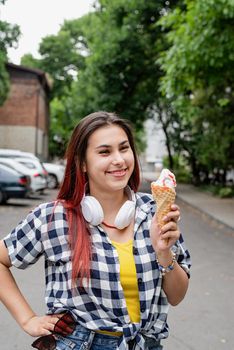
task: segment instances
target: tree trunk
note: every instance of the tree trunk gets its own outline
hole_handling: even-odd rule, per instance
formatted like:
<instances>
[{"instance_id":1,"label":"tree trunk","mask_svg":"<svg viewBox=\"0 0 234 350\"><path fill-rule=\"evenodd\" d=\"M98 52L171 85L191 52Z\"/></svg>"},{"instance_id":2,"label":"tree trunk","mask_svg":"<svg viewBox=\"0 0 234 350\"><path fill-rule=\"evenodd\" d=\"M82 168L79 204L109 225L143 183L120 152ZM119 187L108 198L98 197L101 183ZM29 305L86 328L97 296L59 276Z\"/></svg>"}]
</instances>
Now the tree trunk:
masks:
<instances>
[{"instance_id":1,"label":"tree trunk","mask_svg":"<svg viewBox=\"0 0 234 350\"><path fill-rule=\"evenodd\" d=\"M200 180L199 171L198 167L197 166L195 157L192 155L190 155L190 162L191 166L193 183L195 186L199 186L201 182Z\"/></svg>"},{"instance_id":2,"label":"tree trunk","mask_svg":"<svg viewBox=\"0 0 234 350\"><path fill-rule=\"evenodd\" d=\"M172 154L171 146L170 141L170 139L167 128L168 126L168 122L164 122L163 119L163 112L159 107L157 111L159 120L162 126L163 131L166 139L166 142L165 142L168 153L169 165L170 168L173 172L174 166L174 162Z\"/></svg>"}]
</instances>

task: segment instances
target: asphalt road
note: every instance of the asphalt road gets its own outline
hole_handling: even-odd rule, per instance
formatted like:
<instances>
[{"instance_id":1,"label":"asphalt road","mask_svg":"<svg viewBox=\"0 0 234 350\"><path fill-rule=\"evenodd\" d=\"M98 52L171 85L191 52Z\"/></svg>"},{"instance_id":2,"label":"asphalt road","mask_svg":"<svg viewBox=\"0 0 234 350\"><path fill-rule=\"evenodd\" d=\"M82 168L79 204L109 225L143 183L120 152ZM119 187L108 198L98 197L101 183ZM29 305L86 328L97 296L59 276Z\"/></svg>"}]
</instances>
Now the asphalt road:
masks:
<instances>
[{"instance_id":1,"label":"asphalt road","mask_svg":"<svg viewBox=\"0 0 234 350\"><path fill-rule=\"evenodd\" d=\"M180 305L170 308L169 317L169 323L171 330L169 339L164 341L164 350L234 350L234 304L233 300L234 290L234 236L214 224L189 207L178 202L181 206L182 217L180 227L192 256L193 264L189 290L184 300ZM13 269L13 273L25 296L37 313L43 314L45 310L43 300L44 285L43 260L24 271ZM45 195L22 201L18 200L12 200L6 205L0 207L0 238L4 237L29 211L39 203L50 200L56 197L56 191L47 191ZM0 350L24 350L31 349L30 345L33 339L22 331L3 306L0 305Z\"/></svg>"}]
</instances>

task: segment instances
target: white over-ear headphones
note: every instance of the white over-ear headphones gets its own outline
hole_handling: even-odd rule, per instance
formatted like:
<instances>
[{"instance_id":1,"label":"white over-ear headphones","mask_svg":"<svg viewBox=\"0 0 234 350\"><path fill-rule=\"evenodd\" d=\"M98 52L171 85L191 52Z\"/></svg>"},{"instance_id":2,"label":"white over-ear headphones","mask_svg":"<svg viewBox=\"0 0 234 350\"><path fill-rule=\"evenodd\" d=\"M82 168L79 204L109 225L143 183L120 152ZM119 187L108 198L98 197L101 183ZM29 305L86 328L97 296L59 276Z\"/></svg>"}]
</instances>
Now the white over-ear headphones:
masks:
<instances>
[{"instance_id":1,"label":"white over-ear headphones","mask_svg":"<svg viewBox=\"0 0 234 350\"><path fill-rule=\"evenodd\" d=\"M103 222L104 216L103 210L100 204L96 198L88 195L84 195L83 200L82 198L81 205L82 213L86 221L95 226L99 225ZM129 199L124 203L117 214L115 219L114 226L120 230L128 226L133 218L135 213L135 195L128 185L125 189L126 194L127 194Z\"/></svg>"}]
</instances>

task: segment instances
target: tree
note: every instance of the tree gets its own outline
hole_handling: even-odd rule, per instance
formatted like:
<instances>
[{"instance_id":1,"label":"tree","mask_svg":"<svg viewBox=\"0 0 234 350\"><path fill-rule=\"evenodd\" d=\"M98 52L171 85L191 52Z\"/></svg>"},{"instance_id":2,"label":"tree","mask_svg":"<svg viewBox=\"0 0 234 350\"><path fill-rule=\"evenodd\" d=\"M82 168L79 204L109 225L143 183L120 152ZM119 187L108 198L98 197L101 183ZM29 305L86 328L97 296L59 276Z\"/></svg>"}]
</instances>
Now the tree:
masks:
<instances>
[{"instance_id":1,"label":"tree","mask_svg":"<svg viewBox=\"0 0 234 350\"><path fill-rule=\"evenodd\" d=\"M83 23L85 20L86 16L79 19L70 21L64 21L64 23L61 27L57 35L52 35L44 37L42 40L39 47L40 59L36 59L30 54L24 55L21 60L21 64L29 66L33 68L37 68L41 69L49 74L53 81L53 89L51 95L51 101L54 97L59 98L68 95L72 83L77 77L79 70L83 68L84 64L84 49L85 45L82 30Z\"/></svg>"},{"instance_id":2,"label":"tree","mask_svg":"<svg viewBox=\"0 0 234 350\"><path fill-rule=\"evenodd\" d=\"M74 93L77 97L77 101L75 111L78 115L83 115L93 110L102 109L113 110L125 116L135 123L137 129L142 128L143 123L148 115L148 107L155 101L158 94L157 85L158 78L160 73L156 61L158 52L155 48L157 39L160 34L159 28L155 27L155 23L160 16L160 11L164 5L164 1L148 1L146 2L141 0L129 1L118 0L114 2L106 0L101 2L95 17L90 18L90 26L86 29L91 31L92 33L88 35L90 39L88 43L91 55L87 57L85 69L81 71L77 81L74 85Z\"/></svg>"},{"instance_id":3,"label":"tree","mask_svg":"<svg viewBox=\"0 0 234 350\"><path fill-rule=\"evenodd\" d=\"M6 70L5 65L7 61L7 49L14 46L17 42L20 32L19 27L16 25L12 25L4 21L0 21L0 106L4 102L7 96L7 94L9 90L9 78ZM4 5L5 1L6 0L0 0L0 6Z\"/></svg>"},{"instance_id":4,"label":"tree","mask_svg":"<svg viewBox=\"0 0 234 350\"><path fill-rule=\"evenodd\" d=\"M137 137L142 134L144 120L151 115L152 109L149 107L156 103L159 95L158 88L158 81L161 73L156 62L162 43L158 40L161 35L161 30L155 25L163 10L170 6L167 1L147 1L139 0L129 1L117 0L115 1L103 0L96 3L95 11L79 19L65 22L61 28L57 36L51 36L43 39L39 50L41 55L40 68L50 73L54 81L53 97L61 100L66 107L63 112L67 125L68 132L80 118L93 111L103 109L119 113L132 121L135 126ZM66 68L73 66L73 74ZM57 130L60 136L62 131ZM37 66L38 62L34 61ZM52 124L56 127L56 123ZM56 114L55 110L54 119Z\"/></svg>"},{"instance_id":5,"label":"tree","mask_svg":"<svg viewBox=\"0 0 234 350\"><path fill-rule=\"evenodd\" d=\"M234 74L234 32L233 28L234 4L232 0L186 0L184 9L177 8L169 14L161 19L159 23L165 30L169 48L163 52L159 61L164 74L161 83L161 88L164 95L172 101L172 105L179 116L178 128L181 132L175 133L178 146L183 148L192 169L195 181L201 181L201 176L207 180L210 173L222 173L224 182L226 172L234 163L234 128L233 123L234 101Z\"/></svg>"}]
</instances>

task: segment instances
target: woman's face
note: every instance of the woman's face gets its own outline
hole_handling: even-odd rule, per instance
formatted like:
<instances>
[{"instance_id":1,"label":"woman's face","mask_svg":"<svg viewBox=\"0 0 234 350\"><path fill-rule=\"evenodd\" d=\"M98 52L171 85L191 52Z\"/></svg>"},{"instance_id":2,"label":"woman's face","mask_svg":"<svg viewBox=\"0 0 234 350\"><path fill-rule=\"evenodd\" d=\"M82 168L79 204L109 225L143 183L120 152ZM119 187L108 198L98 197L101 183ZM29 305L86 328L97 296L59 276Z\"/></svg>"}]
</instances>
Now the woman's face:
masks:
<instances>
[{"instance_id":1,"label":"woman's face","mask_svg":"<svg viewBox=\"0 0 234 350\"><path fill-rule=\"evenodd\" d=\"M134 156L128 140L128 138L125 132L121 127L114 125L105 126L98 129L91 135L88 141L88 146L86 152L86 158L83 170L87 173L90 191L92 193L116 191L124 189L128 183L134 168Z\"/></svg>"}]
</instances>

